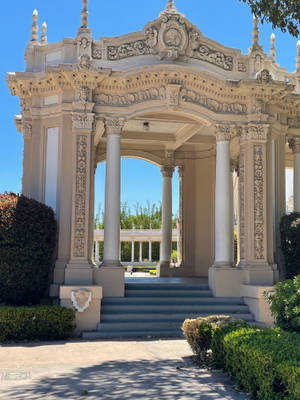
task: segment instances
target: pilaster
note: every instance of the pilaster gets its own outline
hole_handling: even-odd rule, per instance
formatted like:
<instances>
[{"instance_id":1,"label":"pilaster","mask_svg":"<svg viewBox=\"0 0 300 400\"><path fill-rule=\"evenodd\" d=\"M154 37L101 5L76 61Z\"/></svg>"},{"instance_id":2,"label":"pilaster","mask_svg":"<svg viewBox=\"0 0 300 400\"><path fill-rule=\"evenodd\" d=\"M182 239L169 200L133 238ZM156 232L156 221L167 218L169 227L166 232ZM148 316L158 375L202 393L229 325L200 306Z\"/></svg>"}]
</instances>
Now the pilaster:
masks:
<instances>
[{"instance_id":1,"label":"pilaster","mask_svg":"<svg viewBox=\"0 0 300 400\"><path fill-rule=\"evenodd\" d=\"M268 255L268 235L267 182L268 176L267 165L267 151L266 146L269 136L269 124L248 124L241 127L240 138L239 184L240 196L240 259L239 267L243 269L244 283L253 284L272 285L274 280L274 272L269 264Z\"/></svg>"},{"instance_id":2,"label":"pilaster","mask_svg":"<svg viewBox=\"0 0 300 400\"><path fill-rule=\"evenodd\" d=\"M91 254L91 238L89 233L92 210L90 199L93 194L91 190L93 187L94 166L93 155L94 136L93 131L94 113L91 112L94 104L85 102L89 99L87 95L81 102L73 102L72 124L73 144L73 187L71 245L71 249L70 260L65 272L65 284L69 285L76 284L93 284L93 276Z\"/></svg>"},{"instance_id":3,"label":"pilaster","mask_svg":"<svg viewBox=\"0 0 300 400\"><path fill-rule=\"evenodd\" d=\"M300 137L294 137L290 139L289 140L289 145L293 152L294 158L294 211L299 212L300 212Z\"/></svg>"}]
</instances>

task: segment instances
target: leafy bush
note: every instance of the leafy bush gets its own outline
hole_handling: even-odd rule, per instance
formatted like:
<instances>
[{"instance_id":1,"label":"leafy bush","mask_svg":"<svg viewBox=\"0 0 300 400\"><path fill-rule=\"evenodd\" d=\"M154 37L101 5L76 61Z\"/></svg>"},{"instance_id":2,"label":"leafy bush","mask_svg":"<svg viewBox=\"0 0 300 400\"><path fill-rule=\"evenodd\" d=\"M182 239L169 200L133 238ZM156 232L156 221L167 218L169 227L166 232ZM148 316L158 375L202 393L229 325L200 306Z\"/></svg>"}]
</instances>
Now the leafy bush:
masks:
<instances>
[{"instance_id":1,"label":"leafy bush","mask_svg":"<svg viewBox=\"0 0 300 400\"><path fill-rule=\"evenodd\" d=\"M278 399L293 400L300 399L300 348L299 346L300 338L299 334L291 333L283 331L278 328L274 329L259 329L248 327L241 327L228 332L229 327L224 327L219 330L218 335L218 339L222 342L221 347L223 346L225 358L225 368L236 381L239 386L248 390L254 399L263 400L274 400ZM218 340L216 335L213 340Z\"/></svg>"},{"instance_id":2,"label":"leafy bush","mask_svg":"<svg viewBox=\"0 0 300 400\"><path fill-rule=\"evenodd\" d=\"M75 327L75 311L73 310L58 306L43 306L21 307L0 307L0 341L3 342L9 341L44 340L56 340L65 339L71 336Z\"/></svg>"},{"instance_id":3,"label":"leafy bush","mask_svg":"<svg viewBox=\"0 0 300 400\"><path fill-rule=\"evenodd\" d=\"M37 304L44 295L50 281L50 273L53 262L53 256L56 239L56 223L53 210L45 205L22 195L20 196L11 193L9 194L0 195L0 302L15 305L24 305Z\"/></svg>"},{"instance_id":4,"label":"leafy bush","mask_svg":"<svg viewBox=\"0 0 300 400\"><path fill-rule=\"evenodd\" d=\"M300 274L292 280L289 280L282 282L277 283L275 287L275 292L266 294L270 307L272 314L275 318L275 322L277 326L282 328L286 330L300 332Z\"/></svg>"},{"instance_id":5,"label":"leafy bush","mask_svg":"<svg viewBox=\"0 0 300 400\"><path fill-rule=\"evenodd\" d=\"M214 315L206 317L199 317L196 319L186 319L183 324L182 329L185 337L191 348L193 352L199 360L204 363L208 363L210 356L206 353L211 347L212 340L214 335L214 331L218 330L221 327L244 322L235 319L229 316L221 315Z\"/></svg>"},{"instance_id":6,"label":"leafy bush","mask_svg":"<svg viewBox=\"0 0 300 400\"><path fill-rule=\"evenodd\" d=\"M286 278L291 279L300 273L300 212L295 212L288 215L283 216L281 222L280 226L281 240L281 248L284 254L285 264Z\"/></svg>"}]
</instances>

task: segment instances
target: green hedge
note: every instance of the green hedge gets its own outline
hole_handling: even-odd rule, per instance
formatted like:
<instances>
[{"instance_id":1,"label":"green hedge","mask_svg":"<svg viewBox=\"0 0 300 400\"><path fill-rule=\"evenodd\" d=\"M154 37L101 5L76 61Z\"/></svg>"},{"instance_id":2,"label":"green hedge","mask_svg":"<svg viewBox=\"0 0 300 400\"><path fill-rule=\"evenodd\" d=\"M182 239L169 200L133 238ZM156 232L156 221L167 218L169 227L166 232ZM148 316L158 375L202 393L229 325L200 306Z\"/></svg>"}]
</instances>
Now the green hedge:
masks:
<instances>
[{"instance_id":1,"label":"green hedge","mask_svg":"<svg viewBox=\"0 0 300 400\"><path fill-rule=\"evenodd\" d=\"M281 328L290 331L300 332L300 274L292 280L287 280L283 282L278 282L275 286L275 292L266 294L270 307L272 314L275 318L276 325Z\"/></svg>"},{"instance_id":2,"label":"green hedge","mask_svg":"<svg viewBox=\"0 0 300 400\"><path fill-rule=\"evenodd\" d=\"M0 341L3 342L13 341L46 340L59 340L69 338L73 333L75 326L75 314L74 310L58 306L43 306L21 307L0 307Z\"/></svg>"},{"instance_id":3,"label":"green hedge","mask_svg":"<svg viewBox=\"0 0 300 400\"><path fill-rule=\"evenodd\" d=\"M51 272L54 262L54 252L56 241L56 223L53 210L40 202L28 198L23 195L19 196L12 193L0 194L0 302L11 305L27 305L38 304L41 298L47 294L46 292L49 286L51 277Z\"/></svg>"},{"instance_id":4,"label":"green hedge","mask_svg":"<svg viewBox=\"0 0 300 400\"><path fill-rule=\"evenodd\" d=\"M222 366L235 380L239 386L249 391L253 399L264 400L274 400L278 399L293 400L300 400L300 335L296 333L291 333L278 329L261 329L250 327L240 327L226 326L217 330L212 340L212 352L218 366Z\"/></svg>"},{"instance_id":5,"label":"green hedge","mask_svg":"<svg viewBox=\"0 0 300 400\"><path fill-rule=\"evenodd\" d=\"M281 242L281 248L284 255L285 265L285 271L287 279L291 279L300 273L300 212L295 212L288 215L283 216L280 224Z\"/></svg>"}]
</instances>

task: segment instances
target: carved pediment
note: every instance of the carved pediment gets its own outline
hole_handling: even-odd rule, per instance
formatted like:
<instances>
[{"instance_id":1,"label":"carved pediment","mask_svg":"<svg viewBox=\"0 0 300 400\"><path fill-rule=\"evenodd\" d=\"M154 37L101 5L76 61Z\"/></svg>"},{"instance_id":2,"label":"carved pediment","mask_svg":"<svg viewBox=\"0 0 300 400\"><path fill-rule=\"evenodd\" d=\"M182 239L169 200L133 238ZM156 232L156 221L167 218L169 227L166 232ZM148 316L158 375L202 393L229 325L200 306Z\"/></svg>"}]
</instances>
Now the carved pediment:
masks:
<instances>
[{"instance_id":1,"label":"carved pediment","mask_svg":"<svg viewBox=\"0 0 300 400\"><path fill-rule=\"evenodd\" d=\"M181 14L176 11L166 9L156 20L147 24L143 31L115 38L104 38L99 42L93 44L92 54L94 59L114 61L136 56L149 55L155 55L160 59L175 61L186 61L189 59L195 59L210 63L226 71L233 71L235 68L234 63L237 62L236 69L240 72L247 72L247 66L240 60L235 60L240 57L240 53L236 50L228 49L204 37L198 28L191 23Z\"/></svg>"}]
</instances>

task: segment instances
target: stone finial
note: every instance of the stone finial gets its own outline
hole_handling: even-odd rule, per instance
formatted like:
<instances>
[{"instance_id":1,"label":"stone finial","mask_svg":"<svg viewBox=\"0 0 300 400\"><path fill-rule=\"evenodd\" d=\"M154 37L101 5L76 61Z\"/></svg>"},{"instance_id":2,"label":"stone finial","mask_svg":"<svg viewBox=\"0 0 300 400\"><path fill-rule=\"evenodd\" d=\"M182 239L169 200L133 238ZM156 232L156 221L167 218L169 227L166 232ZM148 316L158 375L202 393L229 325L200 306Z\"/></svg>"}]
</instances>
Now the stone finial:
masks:
<instances>
[{"instance_id":1,"label":"stone finial","mask_svg":"<svg viewBox=\"0 0 300 400\"><path fill-rule=\"evenodd\" d=\"M31 41L33 42L37 42L38 40L38 30L39 30L37 22L38 18L38 12L36 8L33 12L32 16L33 24L32 22L31 33Z\"/></svg>"},{"instance_id":2,"label":"stone finial","mask_svg":"<svg viewBox=\"0 0 300 400\"><path fill-rule=\"evenodd\" d=\"M258 22L258 18L255 16L253 16L253 24L252 39L252 43L253 47L255 47L259 45L259 33Z\"/></svg>"},{"instance_id":3,"label":"stone finial","mask_svg":"<svg viewBox=\"0 0 300 400\"><path fill-rule=\"evenodd\" d=\"M88 26L88 10L87 8L88 4L88 0L82 0L83 6L83 8L81 14L82 19L81 20L81 28L87 28Z\"/></svg>"},{"instance_id":4,"label":"stone finial","mask_svg":"<svg viewBox=\"0 0 300 400\"><path fill-rule=\"evenodd\" d=\"M272 33L270 39L270 45L271 43L270 52L270 56L272 57L272 61L275 62L276 60L276 56L275 39L275 35L276 34Z\"/></svg>"},{"instance_id":5,"label":"stone finial","mask_svg":"<svg viewBox=\"0 0 300 400\"><path fill-rule=\"evenodd\" d=\"M45 22L43 22L42 27L41 43L42 44L46 45L47 43L48 45L47 36L47 23Z\"/></svg>"},{"instance_id":6,"label":"stone finial","mask_svg":"<svg viewBox=\"0 0 300 400\"><path fill-rule=\"evenodd\" d=\"M168 0L167 3L165 10L160 14L178 14L178 11L175 6L174 1L175 0Z\"/></svg>"},{"instance_id":7,"label":"stone finial","mask_svg":"<svg viewBox=\"0 0 300 400\"><path fill-rule=\"evenodd\" d=\"M298 40L297 45L297 49L296 64L296 68L297 72L300 72L300 40Z\"/></svg>"}]
</instances>

